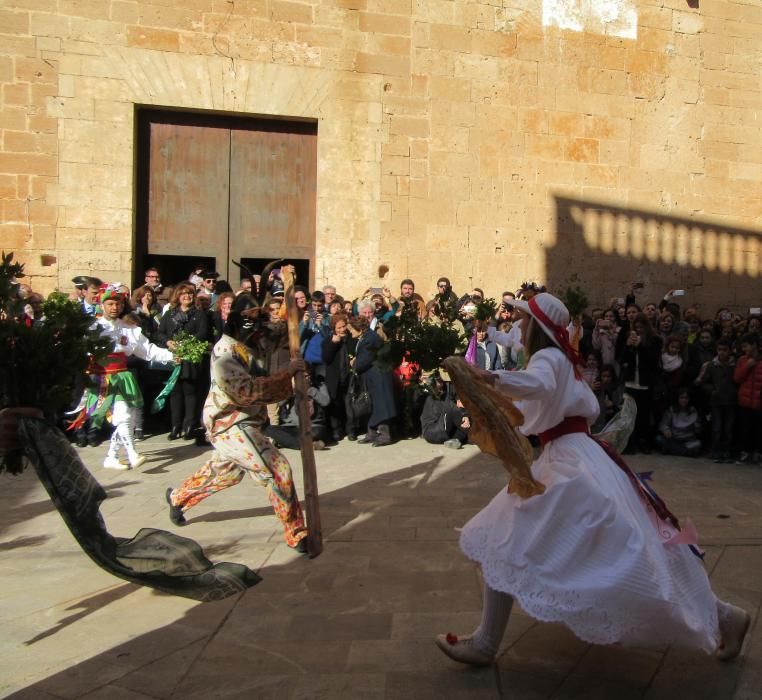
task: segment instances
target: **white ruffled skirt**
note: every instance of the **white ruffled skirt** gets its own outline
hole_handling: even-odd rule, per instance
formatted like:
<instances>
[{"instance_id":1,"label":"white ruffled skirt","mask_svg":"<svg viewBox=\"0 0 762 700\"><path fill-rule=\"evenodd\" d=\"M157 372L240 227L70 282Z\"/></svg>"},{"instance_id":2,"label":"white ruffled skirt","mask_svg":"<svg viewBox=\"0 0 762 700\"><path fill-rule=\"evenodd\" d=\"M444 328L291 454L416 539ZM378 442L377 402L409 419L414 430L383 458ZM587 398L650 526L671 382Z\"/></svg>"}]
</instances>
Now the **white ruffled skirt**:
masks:
<instances>
[{"instance_id":1,"label":"white ruffled skirt","mask_svg":"<svg viewBox=\"0 0 762 700\"><path fill-rule=\"evenodd\" d=\"M465 555L480 564L488 587L512 595L527 614L539 620L563 623L585 642L597 644L657 645L665 643L714 653L719 641L717 602L701 560L684 544L664 544L629 478L592 439L582 434L569 434L549 443L532 467L533 476L547 487L544 494L525 500L502 489L487 506L465 525L459 542Z\"/></svg>"}]
</instances>

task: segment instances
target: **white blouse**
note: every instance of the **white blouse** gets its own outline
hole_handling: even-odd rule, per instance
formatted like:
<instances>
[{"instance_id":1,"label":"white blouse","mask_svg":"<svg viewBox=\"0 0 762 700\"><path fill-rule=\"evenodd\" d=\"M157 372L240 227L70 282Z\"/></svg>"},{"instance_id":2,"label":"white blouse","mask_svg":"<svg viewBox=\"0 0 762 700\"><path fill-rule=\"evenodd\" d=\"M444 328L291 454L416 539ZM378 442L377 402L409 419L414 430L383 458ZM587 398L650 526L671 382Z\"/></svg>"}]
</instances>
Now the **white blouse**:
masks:
<instances>
[{"instance_id":1,"label":"white blouse","mask_svg":"<svg viewBox=\"0 0 762 700\"><path fill-rule=\"evenodd\" d=\"M495 386L516 400L516 407L524 414L525 421L520 430L524 435L538 434L556 426L566 417L581 416L587 419L590 425L597 418L599 411L599 402L586 382L575 377L571 362L559 348L546 348L532 355L526 370L512 371L499 370L492 372L499 377Z\"/></svg>"}]
</instances>

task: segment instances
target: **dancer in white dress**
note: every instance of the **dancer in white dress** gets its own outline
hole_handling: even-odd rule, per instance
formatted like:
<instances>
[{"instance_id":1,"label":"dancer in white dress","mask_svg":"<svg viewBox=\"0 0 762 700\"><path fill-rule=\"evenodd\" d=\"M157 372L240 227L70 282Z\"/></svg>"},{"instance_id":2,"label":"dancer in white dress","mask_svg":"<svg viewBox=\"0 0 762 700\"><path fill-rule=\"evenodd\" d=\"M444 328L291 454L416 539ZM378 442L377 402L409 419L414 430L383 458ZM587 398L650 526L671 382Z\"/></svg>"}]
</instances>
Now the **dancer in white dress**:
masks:
<instances>
[{"instance_id":1,"label":"dancer in white dress","mask_svg":"<svg viewBox=\"0 0 762 700\"><path fill-rule=\"evenodd\" d=\"M524 499L504 489L462 529L460 545L466 555L481 565L485 585L482 623L470 636L439 635L435 642L452 659L474 665L489 665L494 661L515 598L527 613L538 620L564 623L582 640L597 644L653 645L667 643L714 653L723 660L738 655L751 620L746 611L718 600L713 592L701 561L686 543L691 538L644 499L645 490L588 435L587 427L599 413L597 399L575 369L578 357L568 342L569 313L561 301L544 292L527 302L514 302L525 313L523 342L530 356L527 370L484 372L484 378L513 398L525 417L522 433L540 435L543 451L532 466L533 477L547 487L543 494Z\"/></svg>"}]
</instances>

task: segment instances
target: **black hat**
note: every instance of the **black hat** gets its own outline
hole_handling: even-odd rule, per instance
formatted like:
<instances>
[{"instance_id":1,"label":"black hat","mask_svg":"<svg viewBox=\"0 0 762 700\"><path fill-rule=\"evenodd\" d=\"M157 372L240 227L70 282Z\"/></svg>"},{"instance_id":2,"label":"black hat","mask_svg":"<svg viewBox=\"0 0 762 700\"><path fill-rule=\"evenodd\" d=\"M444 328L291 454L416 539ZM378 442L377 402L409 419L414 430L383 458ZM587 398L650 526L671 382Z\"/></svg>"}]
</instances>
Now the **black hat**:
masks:
<instances>
[{"instance_id":1,"label":"black hat","mask_svg":"<svg viewBox=\"0 0 762 700\"><path fill-rule=\"evenodd\" d=\"M214 271L204 270L200 275L201 278L205 280L208 279L216 279L220 276L218 272Z\"/></svg>"},{"instance_id":2,"label":"black hat","mask_svg":"<svg viewBox=\"0 0 762 700\"><path fill-rule=\"evenodd\" d=\"M85 289L90 286L96 286L100 287L103 283L100 279L89 276L80 275L72 278L72 282L77 289Z\"/></svg>"}]
</instances>

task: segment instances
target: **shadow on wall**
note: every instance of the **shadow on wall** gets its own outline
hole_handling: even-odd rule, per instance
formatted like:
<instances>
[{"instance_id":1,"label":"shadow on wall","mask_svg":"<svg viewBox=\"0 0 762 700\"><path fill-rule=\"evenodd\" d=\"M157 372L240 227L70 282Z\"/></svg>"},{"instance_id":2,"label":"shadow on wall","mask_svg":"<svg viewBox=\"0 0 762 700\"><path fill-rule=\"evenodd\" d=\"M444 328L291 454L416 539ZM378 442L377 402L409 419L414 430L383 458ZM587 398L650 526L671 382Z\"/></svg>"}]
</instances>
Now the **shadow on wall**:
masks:
<instances>
[{"instance_id":1,"label":"shadow on wall","mask_svg":"<svg viewBox=\"0 0 762 700\"><path fill-rule=\"evenodd\" d=\"M750 307L760 307L762 272L762 232L732 227L708 220L681 218L647 210L621 207L601 202L556 196L556 244L547 251L546 276L551 288L562 286L575 271L594 305L605 303L612 297L625 296L631 282L643 282L644 288L638 297L638 303L658 302L669 289L684 289L687 296L677 300L682 306L698 304L706 316L724 305L741 314L747 314Z\"/></svg>"}]
</instances>

